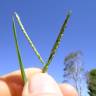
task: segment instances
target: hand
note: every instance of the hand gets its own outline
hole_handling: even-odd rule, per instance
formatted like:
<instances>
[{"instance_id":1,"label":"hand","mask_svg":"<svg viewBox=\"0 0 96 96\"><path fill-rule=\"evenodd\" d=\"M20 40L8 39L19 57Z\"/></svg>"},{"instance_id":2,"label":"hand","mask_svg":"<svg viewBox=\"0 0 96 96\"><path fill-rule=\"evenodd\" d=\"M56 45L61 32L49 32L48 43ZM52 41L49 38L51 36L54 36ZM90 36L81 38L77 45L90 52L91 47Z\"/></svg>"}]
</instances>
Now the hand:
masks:
<instances>
[{"instance_id":1,"label":"hand","mask_svg":"<svg viewBox=\"0 0 96 96\"><path fill-rule=\"evenodd\" d=\"M16 71L6 75L2 76L1 75L0 82L0 96L78 96L78 95L76 91L71 85L67 84L62 84L58 85L54 79L49 75L46 73L41 73L41 70L36 68L30 68L25 70L28 80L28 81L24 86L20 73L20 71Z\"/></svg>"}]
</instances>

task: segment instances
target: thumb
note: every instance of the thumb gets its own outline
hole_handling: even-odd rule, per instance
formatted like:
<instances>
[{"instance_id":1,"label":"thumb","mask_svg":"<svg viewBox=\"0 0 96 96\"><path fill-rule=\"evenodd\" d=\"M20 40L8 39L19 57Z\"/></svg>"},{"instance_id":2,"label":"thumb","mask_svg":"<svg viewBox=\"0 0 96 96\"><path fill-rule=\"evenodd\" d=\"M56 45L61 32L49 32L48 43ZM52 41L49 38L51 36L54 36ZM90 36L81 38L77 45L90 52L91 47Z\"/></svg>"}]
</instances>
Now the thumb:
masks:
<instances>
[{"instance_id":1,"label":"thumb","mask_svg":"<svg viewBox=\"0 0 96 96\"><path fill-rule=\"evenodd\" d=\"M60 90L58 85L52 77L46 73L37 73L39 74L34 74L30 80L26 83L23 91L22 96L63 96Z\"/></svg>"}]
</instances>

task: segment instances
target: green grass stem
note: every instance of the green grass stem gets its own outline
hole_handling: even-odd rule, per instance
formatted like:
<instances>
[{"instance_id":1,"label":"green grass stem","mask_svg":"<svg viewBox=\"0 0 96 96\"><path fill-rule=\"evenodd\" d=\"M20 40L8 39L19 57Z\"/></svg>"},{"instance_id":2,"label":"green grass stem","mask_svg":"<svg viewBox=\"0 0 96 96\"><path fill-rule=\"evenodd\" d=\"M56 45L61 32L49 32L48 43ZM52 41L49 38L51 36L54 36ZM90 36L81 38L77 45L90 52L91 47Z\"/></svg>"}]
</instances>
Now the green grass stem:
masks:
<instances>
[{"instance_id":1,"label":"green grass stem","mask_svg":"<svg viewBox=\"0 0 96 96\"><path fill-rule=\"evenodd\" d=\"M16 50L17 54L20 67L21 71L22 78L25 84L27 80L26 75L24 69L24 68L20 54L18 44L16 33L16 29L14 19L12 16L12 20L13 24L12 27L13 31L15 44L16 46Z\"/></svg>"},{"instance_id":2,"label":"green grass stem","mask_svg":"<svg viewBox=\"0 0 96 96\"><path fill-rule=\"evenodd\" d=\"M34 51L38 58L44 66L45 64L42 58L35 47L33 43L29 37L21 21L19 16L15 11L14 15L15 14L17 20L19 25L20 25L20 27L26 38Z\"/></svg>"}]
</instances>

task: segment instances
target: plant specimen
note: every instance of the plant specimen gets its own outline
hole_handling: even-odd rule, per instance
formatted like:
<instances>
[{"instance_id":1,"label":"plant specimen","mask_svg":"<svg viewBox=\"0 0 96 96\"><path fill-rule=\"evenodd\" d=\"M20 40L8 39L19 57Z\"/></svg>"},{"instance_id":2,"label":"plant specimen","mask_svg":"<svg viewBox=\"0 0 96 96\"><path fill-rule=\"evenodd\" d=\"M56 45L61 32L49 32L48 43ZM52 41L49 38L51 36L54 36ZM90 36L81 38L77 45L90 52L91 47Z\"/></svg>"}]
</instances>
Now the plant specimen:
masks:
<instances>
[{"instance_id":1,"label":"plant specimen","mask_svg":"<svg viewBox=\"0 0 96 96\"><path fill-rule=\"evenodd\" d=\"M35 47L32 41L28 35L20 19L19 15L15 12L15 14L14 12L17 21L21 29L29 43L33 50L37 56L38 58L44 66L42 69L43 74L44 73L48 70L48 66L49 66L53 58L60 43L62 37L64 33L66 27L71 14L71 12L68 12L68 13L64 21L63 25L62 25L58 36L57 37L56 42L55 42L53 47L51 51L48 59L46 63L44 61L39 53ZM16 27L15 26L14 17L12 17L13 19L13 30L15 43L18 57L20 67L21 71L22 78L25 84L27 80L26 75L24 71L24 69L20 54L19 50L18 45L16 34Z\"/></svg>"}]
</instances>

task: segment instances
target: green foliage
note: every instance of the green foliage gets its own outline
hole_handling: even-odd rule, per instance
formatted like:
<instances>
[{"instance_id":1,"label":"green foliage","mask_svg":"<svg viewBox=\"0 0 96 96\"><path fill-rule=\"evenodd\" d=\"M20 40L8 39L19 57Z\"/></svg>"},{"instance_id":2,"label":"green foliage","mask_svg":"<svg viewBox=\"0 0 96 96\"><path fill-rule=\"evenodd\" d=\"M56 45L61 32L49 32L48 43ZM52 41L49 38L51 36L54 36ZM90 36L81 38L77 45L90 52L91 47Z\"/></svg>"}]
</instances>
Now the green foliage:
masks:
<instances>
[{"instance_id":1,"label":"green foliage","mask_svg":"<svg viewBox=\"0 0 96 96\"><path fill-rule=\"evenodd\" d=\"M73 52L66 56L64 60L64 70L65 74L69 74L69 76L72 75L76 76L75 75L78 76L79 76L79 72L80 74L83 70L82 63L81 59L82 53L81 51L75 51L77 52ZM76 77L76 78L77 78L78 77Z\"/></svg>"},{"instance_id":2,"label":"green foliage","mask_svg":"<svg viewBox=\"0 0 96 96\"><path fill-rule=\"evenodd\" d=\"M22 78L24 82L25 84L27 80L24 70L24 67L22 61L19 50L18 43L16 35L16 29L15 25L14 18L12 18L13 24L13 29L14 39L16 47L16 50L17 54L20 67L21 71Z\"/></svg>"},{"instance_id":3,"label":"green foliage","mask_svg":"<svg viewBox=\"0 0 96 96\"><path fill-rule=\"evenodd\" d=\"M82 53L81 51L75 51L77 52L73 52L66 56L64 60L64 82L69 82L70 84L70 80L73 85L74 85L78 92L79 96L81 96L82 92L81 93L82 89L82 85L83 75L84 69L82 64L83 64L81 59Z\"/></svg>"},{"instance_id":4,"label":"green foliage","mask_svg":"<svg viewBox=\"0 0 96 96\"><path fill-rule=\"evenodd\" d=\"M96 69L91 70L88 74L88 84L89 92L90 96L96 96Z\"/></svg>"},{"instance_id":5,"label":"green foliage","mask_svg":"<svg viewBox=\"0 0 96 96\"><path fill-rule=\"evenodd\" d=\"M77 51L75 52L69 53L71 54L67 56L64 60L66 62L71 59L77 58L79 55L82 55L82 52L81 51Z\"/></svg>"}]
</instances>

